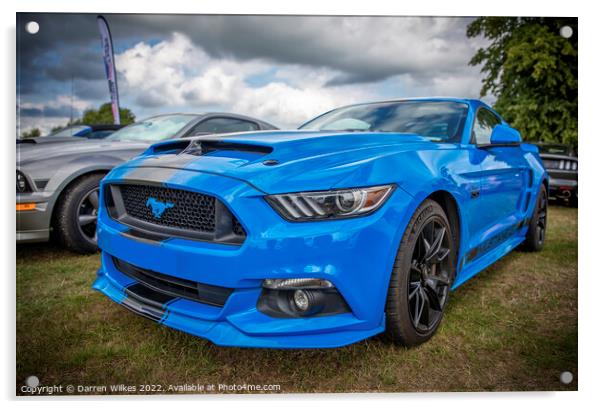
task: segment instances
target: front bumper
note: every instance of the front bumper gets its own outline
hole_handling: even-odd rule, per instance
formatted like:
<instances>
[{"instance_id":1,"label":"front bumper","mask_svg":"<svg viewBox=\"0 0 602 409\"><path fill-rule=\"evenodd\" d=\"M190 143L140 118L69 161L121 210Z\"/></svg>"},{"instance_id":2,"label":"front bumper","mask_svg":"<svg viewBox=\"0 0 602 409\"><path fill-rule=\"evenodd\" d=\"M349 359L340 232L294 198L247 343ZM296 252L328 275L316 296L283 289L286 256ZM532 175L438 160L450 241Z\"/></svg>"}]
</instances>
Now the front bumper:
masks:
<instances>
[{"instance_id":1,"label":"front bumper","mask_svg":"<svg viewBox=\"0 0 602 409\"><path fill-rule=\"evenodd\" d=\"M553 198L567 199L573 196L577 197L578 191L578 184L577 180L554 177L552 176L549 183L549 196Z\"/></svg>"},{"instance_id":2,"label":"front bumper","mask_svg":"<svg viewBox=\"0 0 602 409\"><path fill-rule=\"evenodd\" d=\"M22 203L36 203L35 210L16 211L16 241L19 243L25 243L44 242L49 240L51 212L48 211L49 205L47 197L37 192L33 193L17 194L17 204Z\"/></svg>"},{"instance_id":3,"label":"front bumper","mask_svg":"<svg viewBox=\"0 0 602 409\"><path fill-rule=\"evenodd\" d=\"M172 238L159 242L136 238L129 234L127 227L110 218L102 206L98 220L99 246L102 250L102 262L94 288L131 310L166 325L226 346L285 348L337 347L349 344L382 332L385 327L385 303L390 275L402 232L409 216L404 214L412 198L401 189L397 189L380 210L369 216L346 220L299 223L286 222L266 202L262 193L243 182L225 177L196 172L180 171L162 183L167 187L194 190L215 196L225 203L241 222L247 232L246 241L239 246ZM335 315L298 318L275 318L257 310L263 280L269 278L300 278L304 277L321 278L333 283L349 306L350 312ZM127 291L137 282L114 267L113 256L141 268L209 285L233 288L232 292L223 307L217 307L181 298L171 299L164 304ZM141 180L119 167L105 179L105 183Z\"/></svg>"},{"instance_id":4,"label":"front bumper","mask_svg":"<svg viewBox=\"0 0 602 409\"><path fill-rule=\"evenodd\" d=\"M549 185L550 189L556 190L560 190L564 189L569 190L574 190L577 188L578 184L577 180L566 179L560 178L556 178L552 177L550 180Z\"/></svg>"}]
</instances>

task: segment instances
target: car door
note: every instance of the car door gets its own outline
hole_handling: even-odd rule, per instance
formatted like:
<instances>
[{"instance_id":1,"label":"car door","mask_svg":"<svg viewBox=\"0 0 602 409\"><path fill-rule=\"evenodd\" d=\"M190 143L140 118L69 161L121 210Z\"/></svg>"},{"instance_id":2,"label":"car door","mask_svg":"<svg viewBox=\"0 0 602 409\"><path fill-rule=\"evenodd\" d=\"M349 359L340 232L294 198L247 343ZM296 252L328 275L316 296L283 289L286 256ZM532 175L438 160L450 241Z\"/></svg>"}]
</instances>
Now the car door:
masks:
<instances>
[{"instance_id":1,"label":"car door","mask_svg":"<svg viewBox=\"0 0 602 409\"><path fill-rule=\"evenodd\" d=\"M255 122L239 118L234 118L219 116L210 117L201 121L192 128L185 136L187 137L214 134L218 134L236 132L246 132L259 130L259 125Z\"/></svg>"},{"instance_id":2,"label":"car door","mask_svg":"<svg viewBox=\"0 0 602 409\"><path fill-rule=\"evenodd\" d=\"M483 154L481 165L481 179L479 196L480 216L480 236L477 240L482 244L481 253L485 253L508 239L517 229L524 216L523 210L524 193L529 182L530 173L528 165L520 146L490 146L491 136L494 127L502 122L500 118L490 110L484 107L480 107L477 112L472 131L472 141Z\"/></svg>"}]
</instances>

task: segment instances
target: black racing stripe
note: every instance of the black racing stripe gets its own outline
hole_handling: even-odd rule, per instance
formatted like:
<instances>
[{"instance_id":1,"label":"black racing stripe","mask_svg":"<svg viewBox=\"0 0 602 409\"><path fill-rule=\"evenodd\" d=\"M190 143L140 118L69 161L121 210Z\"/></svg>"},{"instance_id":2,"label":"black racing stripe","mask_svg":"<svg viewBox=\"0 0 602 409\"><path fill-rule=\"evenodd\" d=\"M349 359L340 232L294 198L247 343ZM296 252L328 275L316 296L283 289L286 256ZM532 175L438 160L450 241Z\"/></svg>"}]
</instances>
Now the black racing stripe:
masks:
<instances>
[{"instance_id":1,"label":"black racing stripe","mask_svg":"<svg viewBox=\"0 0 602 409\"><path fill-rule=\"evenodd\" d=\"M171 179L181 169L165 167L158 167L165 160L151 159L147 159L147 161L129 171L125 177L118 182L133 183L145 183L152 182L162 184L167 180Z\"/></svg>"},{"instance_id":2,"label":"black racing stripe","mask_svg":"<svg viewBox=\"0 0 602 409\"><path fill-rule=\"evenodd\" d=\"M480 257L484 254L492 250L503 243L511 237L518 230L522 227L520 223L513 225L508 227L493 237L486 240L471 250L468 255L468 261L471 261Z\"/></svg>"},{"instance_id":3,"label":"black racing stripe","mask_svg":"<svg viewBox=\"0 0 602 409\"><path fill-rule=\"evenodd\" d=\"M167 310L164 314L164 315L159 321L159 323L162 323L166 321L170 314L170 311Z\"/></svg>"},{"instance_id":4,"label":"black racing stripe","mask_svg":"<svg viewBox=\"0 0 602 409\"><path fill-rule=\"evenodd\" d=\"M142 304L144 304L159 310L164 311L164 305L172 301L177 297L156 291L140 283L137 283L126 288L125 291L129 298L133 299Z\"/></svg>"},{"instance_id":5,"label":"black racing stripe","mask_svg":"<svg viewBox=\"0 0 602 409\"><path fill-rule=\"evenodd\" d=\"M167 313L169 313L169 311L167 309L168 306L181 299L180 297L176 297L171 300L170 300L163 305L163 308L167 310Z\"/></svg>"},{"instance_id":6,"label":"black racing stripe","mask_svg":"<svg viewBox=\"0 0 602 409\"><path fill-rule=\"evenodd\" d=\"M139 315L149 319L158 323L162 318L164 314L164 311L153 307L148 305L145 305L139 302L132 298L127 297L122 301L121 305L127 309Z\"/></svg>"},{"instance_id":7,"label":"black racing stripe","mask_svg":"<svg viewBox=\"0 0 602 409\"><path fill-rule=\"evenodd\" d=\"M122 301L121 305L127 309L139 315L156 322L163 322L170 313L166 309L166 307L180 298L172 296L155 291L139 283L133 283L125 287L126 298Z\"/></svg>"}]
</instances>

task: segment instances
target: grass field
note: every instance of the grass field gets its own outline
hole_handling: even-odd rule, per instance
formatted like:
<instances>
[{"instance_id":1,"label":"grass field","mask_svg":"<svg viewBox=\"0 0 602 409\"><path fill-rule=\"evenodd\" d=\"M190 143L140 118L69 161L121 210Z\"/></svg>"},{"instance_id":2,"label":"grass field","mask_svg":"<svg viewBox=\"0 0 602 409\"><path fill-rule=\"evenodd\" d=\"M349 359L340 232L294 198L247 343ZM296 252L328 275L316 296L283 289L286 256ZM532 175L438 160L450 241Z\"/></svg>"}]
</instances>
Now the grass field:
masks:
<instances>
[{"instance_id":1,"label":"grass field","mask_svg":"<svg viewBox=\"0 0 602 409\"><path fill-rule=\"evenodd\" d=\"M152 384L156 385L205 384L279 384L281 392L345 392L577 390L577 210L553 206L550 211L548 236L544 252L534 254L515 251L454 292L440 330L430 342L413 349L398 348L378 337L343 348L328 350L255 350L218 347L204 340L161 326L131 313L90 289L99 263L97 255L78 256L51 245L17 246L17 394L28 376L35 375L40 379L40 385L75 385ZM576 376L569 386L559 382L559 373L569 370Z\"/></svg>"}]
</instances>

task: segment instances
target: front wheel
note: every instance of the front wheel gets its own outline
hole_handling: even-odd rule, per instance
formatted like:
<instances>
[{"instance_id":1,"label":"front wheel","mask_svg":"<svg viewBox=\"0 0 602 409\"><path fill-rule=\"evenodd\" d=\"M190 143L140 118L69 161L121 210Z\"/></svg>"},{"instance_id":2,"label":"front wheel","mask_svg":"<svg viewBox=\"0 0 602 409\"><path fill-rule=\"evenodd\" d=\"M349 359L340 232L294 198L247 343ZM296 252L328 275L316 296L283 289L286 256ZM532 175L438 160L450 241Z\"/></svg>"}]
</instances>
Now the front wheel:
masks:
<instances>
[{"instance_id":1,"label":"front wheel","mask_svg":"<svg viewBox=\"0 0 602 409\"><path fill-rule=\"evenodd\" d=\"M416 211L406 229L395 262L391 277L386 306L387 334L396 343L408 346L413 346L423 343L433 336L440 324L449 296L450 288L455 277L456 247L447 216L439 204L431 200L426 200Z\"/></svg>"},{"instance_id":2,"label":"front wheel","mask_svg":"<svg viewBox=\"0 0 602 409\"><path fill-rule=\"evenodd\" d=\"M57 206L55 225L58 235L60 241L69 249L82 254L92 253L98 251L96 236L96 225L99 202L99 183L105 174L93 174L81 178L68 187Z\"/></svg>"}]
</instances>

